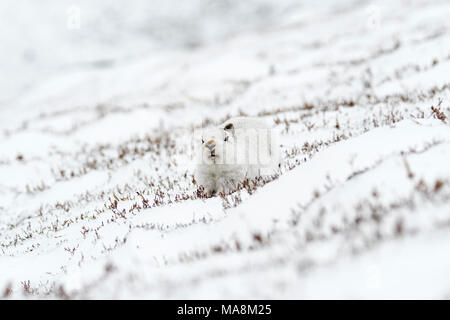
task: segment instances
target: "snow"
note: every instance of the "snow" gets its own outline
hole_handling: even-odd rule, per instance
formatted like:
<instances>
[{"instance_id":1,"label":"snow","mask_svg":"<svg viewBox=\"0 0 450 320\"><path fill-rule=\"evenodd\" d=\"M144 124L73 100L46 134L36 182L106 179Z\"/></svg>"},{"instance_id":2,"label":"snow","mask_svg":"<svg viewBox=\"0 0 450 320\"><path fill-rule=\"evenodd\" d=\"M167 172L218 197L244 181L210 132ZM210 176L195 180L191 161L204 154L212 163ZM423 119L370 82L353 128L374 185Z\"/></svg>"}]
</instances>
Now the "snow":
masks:
<instances>
[{"instance_id":1,"label":"snow","mask_svg":"<svg viewBox=\"0 0 450 320\"><path fill-rule=\"evenodd\" d=\"M79 31L65 28L65 11L73 3L44 1L38 5L2 1L1 26L14 25L4 36L5 49L0 55L4 68L0 82L0 297L16 299L26 298L119 299L138 298L299 299L372 298L442 299L450 297L449 213L450 187L450 83L449 3L445 1L352 1L344 3L331 0L321 6L312 1L216 2L197 0L183 6L173 1L136 1L125 8L117 1L77 1L83 15ZM193 180L193 132L204 124L242 115L262 117L279 130L283 163L279 176L222 196L205 198ZM371 11L380 12L380 24L368 25Z\"/></svg>"}]
</instances>

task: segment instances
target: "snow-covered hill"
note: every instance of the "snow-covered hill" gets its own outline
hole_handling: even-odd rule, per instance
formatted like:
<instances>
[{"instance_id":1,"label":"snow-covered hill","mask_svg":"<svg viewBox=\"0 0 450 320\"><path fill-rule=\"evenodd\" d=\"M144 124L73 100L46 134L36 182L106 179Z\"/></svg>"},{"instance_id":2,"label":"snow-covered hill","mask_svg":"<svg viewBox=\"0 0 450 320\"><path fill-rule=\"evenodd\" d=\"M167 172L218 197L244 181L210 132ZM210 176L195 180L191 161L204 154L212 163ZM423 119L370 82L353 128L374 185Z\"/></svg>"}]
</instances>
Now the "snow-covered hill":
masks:
<instances>
[{"instance_id":1,"label":"snow-covered hill","mask_svg":"<svg viewBox=\"0 0 450 320\"><path fill-rule=\"evenodd\" d=\"M200 45L156 50L151 45L136 57L101 66L56 68L30 87L16 98L2 101L0 123L0 297L15 298L450 298L450 290L450 126L450 3L446 1L417 1L333 2L323 8L310 1L295 5L286 3L288 10L271 16L266 25L254 23L251 28L214 33L215 41L203 41ZM193 129L240 115L263 117L280 130L284 163L280 176L268 181L252 181L230 194L206 199L195 184L191 158Z\"/></svg>"}]
</instances>

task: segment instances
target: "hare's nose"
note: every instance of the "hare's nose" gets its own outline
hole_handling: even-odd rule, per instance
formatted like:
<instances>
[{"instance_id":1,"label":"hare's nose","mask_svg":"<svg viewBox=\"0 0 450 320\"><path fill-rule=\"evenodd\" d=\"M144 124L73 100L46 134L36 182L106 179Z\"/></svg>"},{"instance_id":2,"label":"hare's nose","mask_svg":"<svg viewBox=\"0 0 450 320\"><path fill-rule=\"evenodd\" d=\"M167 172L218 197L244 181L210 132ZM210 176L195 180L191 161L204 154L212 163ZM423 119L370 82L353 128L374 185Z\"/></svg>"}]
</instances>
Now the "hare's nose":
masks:
<instances>
[{"instance_id":1,"label":"hare's nose","mask_svg":"<svg viewBox=\"0 0 450 320\"><path fill-rule=\"evenodd\" d=\"M204 145L211 151L215 148L216 144L214 140L210 140Z\"/></svg>"}]
</instances>

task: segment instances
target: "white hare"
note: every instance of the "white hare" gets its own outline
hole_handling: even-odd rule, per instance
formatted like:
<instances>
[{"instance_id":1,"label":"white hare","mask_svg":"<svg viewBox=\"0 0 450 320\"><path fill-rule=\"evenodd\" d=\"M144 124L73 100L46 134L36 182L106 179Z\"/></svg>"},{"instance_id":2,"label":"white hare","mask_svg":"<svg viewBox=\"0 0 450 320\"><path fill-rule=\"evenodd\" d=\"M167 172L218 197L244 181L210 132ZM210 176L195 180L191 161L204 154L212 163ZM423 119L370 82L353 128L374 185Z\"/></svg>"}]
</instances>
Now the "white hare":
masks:
<instances>
[{"instance_id":1,"label":"white hare","mask_svg":"<svg viewBox=\"0 0 450 320\"><path fill-rule=\"evenodd\" d=\"M218 192L228 193L236 188L237 184L247 178L252 179L259 176L266 176L276 174L280 164L278 137L278 132L267 124L264 120L256 118L239 117L228 120L220 126L202 130L201 139L198 143L196 153L197 165L195 175L198 184L204 187L207 194L212 195Z\"/></svg>"}]
</instances>

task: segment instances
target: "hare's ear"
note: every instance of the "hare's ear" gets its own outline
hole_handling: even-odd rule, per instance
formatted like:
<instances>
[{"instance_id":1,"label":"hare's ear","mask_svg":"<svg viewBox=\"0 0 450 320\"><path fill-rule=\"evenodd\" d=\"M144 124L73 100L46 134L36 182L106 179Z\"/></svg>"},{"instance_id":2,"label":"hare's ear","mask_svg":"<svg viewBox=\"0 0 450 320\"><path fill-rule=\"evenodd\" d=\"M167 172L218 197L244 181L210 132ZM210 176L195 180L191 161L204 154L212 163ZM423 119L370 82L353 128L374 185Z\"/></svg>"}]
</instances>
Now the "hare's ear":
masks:
<instances>
[{"instance_id":1,"label":"hare's ear","mask_svg":"<svg viewBox=\"0 0 450 320\"><path fill-rule=\"evenodd\" d=\"M232 135L235 136L235 132L233 123L230 123L228 124L224 127L225 132L226 131L231 132Z\"/></svg>"}]
</instances>

